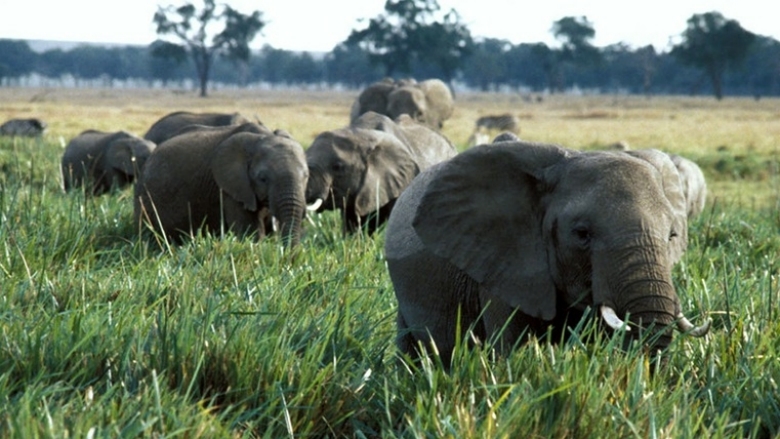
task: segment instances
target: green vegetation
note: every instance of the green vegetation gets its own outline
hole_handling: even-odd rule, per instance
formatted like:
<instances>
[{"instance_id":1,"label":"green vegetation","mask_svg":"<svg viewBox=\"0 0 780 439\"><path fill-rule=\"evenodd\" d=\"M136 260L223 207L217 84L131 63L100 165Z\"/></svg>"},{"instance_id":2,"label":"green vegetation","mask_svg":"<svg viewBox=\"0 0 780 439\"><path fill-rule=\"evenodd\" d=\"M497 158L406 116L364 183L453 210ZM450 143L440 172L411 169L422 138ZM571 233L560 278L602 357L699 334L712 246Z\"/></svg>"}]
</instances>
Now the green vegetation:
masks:
<instances>
[{"instance_id":1,"label":"green vegetation","mask_svg":"<svg viewBox=\"0 0 780 439\"><path fill-rule=\"evenodd\" d=\"M275 238L260 242L200 235L182 246L168 246L146 231L140 237L131 219L130 189L94 199L61 192L59 177L60 144L55 138L0 140L0 437L508 437L591 437L760 438L780 435L780 259L780 182L777 153L765 148L738 161L739 145L729 144L731 150L697 149L694 156L703 166L713 188L706 213L691 223L689 251L674 276L688 316L697 321L706 313L714 319L713 331L704 339L677 337L670 348L668 365L655 372L639 350L619 351L621 340L598 333L586 322L564 346L543 340L525 345L502 359L488 349L458 349L452 373L444 374L432 360L415 369L399 363L394 345L395 300L382 255L383 235L341 237L339 216L330 214L314 217L297 252L283 251ZM535 122L547 125L554 116L537 115ZM749 196L771 201L751 204ZM582 130L578 141L591 142ZM291 103L289 113L302 111ZM63 120L53 126L69 127Z\"/></svg>"}]
</instances>

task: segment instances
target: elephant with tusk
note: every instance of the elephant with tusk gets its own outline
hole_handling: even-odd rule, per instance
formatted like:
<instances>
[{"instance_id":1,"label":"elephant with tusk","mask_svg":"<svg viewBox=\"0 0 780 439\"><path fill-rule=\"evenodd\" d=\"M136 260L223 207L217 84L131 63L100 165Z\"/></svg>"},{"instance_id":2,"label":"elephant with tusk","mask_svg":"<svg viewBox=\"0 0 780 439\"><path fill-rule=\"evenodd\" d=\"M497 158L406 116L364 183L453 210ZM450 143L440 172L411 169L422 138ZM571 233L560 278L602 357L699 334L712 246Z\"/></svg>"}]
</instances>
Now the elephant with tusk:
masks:
<instances>
[{"instance_id":1,"label":"elephant with tusk","mask_svg":"<svg viewBox=\"0 0 780 439\"><path fill-rule=\"evenodd\" d=\"M303 148L285 132L278 130L273 132L263 125L247 123L242 125L222 127L191 127L181 134L161 144L149 158L135 189L135 217L137 222L143 222L177 240L202 228L212 233L230 229L237 233L256 233L259 238L278 230L285 245L293 246L299 243L306 211L305 191L309 175Z\"/></svg>"},{"instance_id":2,"label":"elephant with tusk","mask_svg":"<svg viewBox=\"0 0 780 439\"><path fill-rule=\"evenodd\" d=\"M676 167L667 154L654 150L627 152L600 151L580 152L553 145L522 142L507 132L488 145L466 151L421 173L398 199L387 223L385 249L388 268L398 302L398 346L402 352L418 358L420 345L437 350L448 366L456 340L470 329L477 338L495 338L499 348L513 346L524 336L543 336L551 327L558 336L580 319L588 308L597 309L606 325L632 338L651 334L653 353L669 345L673 326L692 336L703 336L709 329L710 321L696 328L684 315L672 281L672 267L682 257L687 245L687 220L686 201Z\"/></svg>"},{"instance_id":3,"label":"elephant with tusk","mask_svg":"<svg viewBox=\"0 0 780 439\"><path fill-rule=\"evenodd\" d=\"M438 132L403 115L395 121L379 113L369 112L359 117L347 127L320 133L305 153L310 174L307 190L307 200L311 202L322 201L321 210L341 210L344 232L351 233L365 226L369 234L385 222L397 198L418 173L432 165L455 155L456 151L448 139Z\"/></svg>"}]
</instances>

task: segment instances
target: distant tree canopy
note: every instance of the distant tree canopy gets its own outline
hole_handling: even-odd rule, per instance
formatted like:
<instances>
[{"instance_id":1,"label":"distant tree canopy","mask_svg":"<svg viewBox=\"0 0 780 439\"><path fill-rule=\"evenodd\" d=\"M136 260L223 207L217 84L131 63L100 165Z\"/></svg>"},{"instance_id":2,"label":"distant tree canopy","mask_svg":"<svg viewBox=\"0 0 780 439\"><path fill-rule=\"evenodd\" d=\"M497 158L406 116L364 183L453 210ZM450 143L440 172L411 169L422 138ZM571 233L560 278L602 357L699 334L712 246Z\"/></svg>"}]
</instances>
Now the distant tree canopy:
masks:
<instances>
[{"instance_id":1,"label":"distant tree canopy","mask_svg":"<svg viewBox=\"0 0 780 439\"><path fill-rule=\"evenodd\" d=\"M30 48L26 41L18 40L12 40L4 39L0 41L0 51L3 55L0 58L0 79L7 77L16 77L28 74L33 71L35 60L35 54Z\"/></svg>"},{"instance_id":2,"label":"distant tree canopy","mask_svg":"<svg viewBox=\"0 0 780 439\"><path fill-rule=\"evenodd\" d=\"M672 48L671 54L682 63L705 71L711 82L715 96L719 101L723 95L723 78L726 71L739 65L747 58L750 49L756 38L754 34L742 28L737 21L727 19L718 12L709 12L704 14L696 14L687 20L687 29L682 33L683 41Z\"/></svg>"},{"instance_id":3,"label":"distant tree canopy","mask_svg":"<svg viewBox=\"0 0 780 439\"><path fill-rule=\"evenodd\" d=\"M554 23L551 30L560 42L560 47L549 47L542 42L514 44L500 39L469 39L467 51L454 50L445 57L437 58L436 39L422 31L423 42L406 59L408 70L394 72L417 78L451 78L455 84L483 90L514 90L524 94L550 92L577 89L590 93L699 94L714 94L716 87L698 65L684 63L670 52L658 52L650 45L635 49L620 43L601 48L590 45L595 30L585 17L566 17ZM27 41L0 40L0 85L31 84L72 84L76 86L124 86L121 81L135 85L191 87L191 68L185 61L191 56L190 47L181 42L157 41L148 46L107 47L98 45L83 45L71 50L53 49L39 53L32 50ZM249 53L235 45L233 51L239 58L230 58L230 45L217 52L224 55L213 57L207 79L229 86L242 86L261 83L265 86L298 86L310 84L360 88L387 75L386 66L375 61L380 54L366 43L347 39L324 55L278 49L267 45L242 61L240 57ZM732 58L723 72L720 93L733 95L780 96L780 42L770 37L757 36L742 58ZM437 10L431 2L390 2L398 7ZM193 8L189 29L203 25ZM727 42L715 44L717 50L734 43L727 38ZM431 25L432 35L442 35L441 28ZM387 17L389 23L398 19Z\"/></svg>"},{"instance_id":4,"label":"distant tree canopy","mask_svg":"<svg viewBox=\"0 0 780 439\"><path fill-rule=\"evenodd\" d=\"M439 22L432 19L441 9L436 0L386 0L384 13L370 20L366 29L352 31L345 43L349 45L357 45L368 53L370 62L384 66L385 76L392 76L397 73L411 74L413 63L422 64L430 64L438 68L442 77L448 81L452 80L457 70L472 50L473 42L470 32L466 26L460 22L460 17L454 9L446 13Z\"/></svg>"},{"instance_id":5,"label":"distant tree canopy","mask_svg":"<svg viewBox=\"0 0 780 439\"><path fill-rule=\"evenodd\" d=\"M227 4L222 5L222 12L218 14L215 0L204 0L204 8L198 11L190 2L178 7L171 6L159 7L153 18L159 35L175 35L182 43L178 52L173 46L177 44L159 45L155 56L168 56L180 60L181 50L186 50L194 61L200 85L200 95L206 97L210 70L216 54L221 54L231 61L248 61L250 55L249 44L265 25L260 11L245 15L233 9ZM208 27L216 21L224 21L225 25L222 31L209 37Z\"/></svg>"}]
</instances>

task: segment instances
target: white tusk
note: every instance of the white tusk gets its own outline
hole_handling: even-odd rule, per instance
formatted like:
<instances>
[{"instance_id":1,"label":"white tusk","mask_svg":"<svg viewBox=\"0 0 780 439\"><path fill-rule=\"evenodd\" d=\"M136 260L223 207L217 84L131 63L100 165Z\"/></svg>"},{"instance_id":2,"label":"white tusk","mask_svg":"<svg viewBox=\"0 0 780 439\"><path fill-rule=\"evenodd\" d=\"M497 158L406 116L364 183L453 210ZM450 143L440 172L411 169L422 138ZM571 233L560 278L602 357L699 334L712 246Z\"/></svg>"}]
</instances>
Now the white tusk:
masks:
<instances>
[{"instance_id":1,"label":"white tusk","mask_svg":"<svg viewBox=\"0 0 780 439\"><path fill-rule=\"evenodd\" d=\"M601 305L600 310L601 315L604 320L608 326L615 330L621 330L630 331L631 329L624 321L617 316L614 309L606 305Z\"/></svg>"},{"instance_id":2,"label":"white tusk","mask_svg":"<svg viewBox=\"0 0 780 439\"><path fill-rule=\"evenodd\" d=\"M313 204L307 205L307 210L311 211L315 211L319 209L323 202L322 198L319 198L312 203Z\"/></svg>"},{"instance_id":3,"label":"white tusk","mask_svg":"<svg viewBox=\"0 0 780 439\"><path fill-rule=\"evenodd\" d=\"M707 334L709 330L712 321L709 317L702 326L696 327L681 313L676 316L678 320L677 324L677 328L682 332L684 332L691 336L696 337L701 337Z\"/></svg>"},{"instance_id":4,"label":"white tusk","mask_svg":"<svg viewBox=\"0 0 780 439\"><path fill-rule=\"evenodd\" d=\"M279 226L279 222L275 216L272 216L272 229L274 233L278 232Z\"/></svg>"}]
</instances>

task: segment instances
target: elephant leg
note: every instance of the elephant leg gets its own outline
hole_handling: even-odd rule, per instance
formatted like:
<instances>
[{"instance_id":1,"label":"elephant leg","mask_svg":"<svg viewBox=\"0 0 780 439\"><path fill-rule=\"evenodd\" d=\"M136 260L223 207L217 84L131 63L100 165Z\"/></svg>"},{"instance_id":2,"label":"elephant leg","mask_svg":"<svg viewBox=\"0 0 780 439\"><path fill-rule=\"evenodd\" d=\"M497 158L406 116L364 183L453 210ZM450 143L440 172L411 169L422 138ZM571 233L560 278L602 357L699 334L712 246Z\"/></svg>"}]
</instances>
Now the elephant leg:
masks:
<instances>
[{"instance_id":1,"label":"elephant leg","mask_svg":"<svg viewBox=\"0 0 780 439\"><path fill-rule=\"evenodd\" d=\"M508 352L521 340L533 335L539 335L544 332L544 326L539 319L532 318L507 304L481 288L480 293L482 308L482 319L484 323L486 335L498 352L502 354Z\"/></svg>"},{"instance_id":2,"label":"elephant leg","mask_svg":"<svg viewBox=\"0 0 780 439\"><path fill-rule=\"evenodd\" d=\"M478 286L472 279L444 260L429 254L423 253L399 259L388 259L391 277L397 273L393 280L399 304L398 315L398 336L397 341L399 349L413 358L420 357L420 347L430 352L438 352L444 367L449 368L454 348L459 338L470 342L474 339L483 339L485 334L484 327L478 319L479 313L479 303Z\"/></svg>"},{"instance_id":3,"label":"elephant leg","mask_svg":"<svg viewBox=\"0 0 780 439\"><path fill-rule=\"evenodd\" d=\"M260 222L258 212L247 211L240 203L234 200L224 197L222 202L223 208L222 207L223 216L220 220L220 230L226 231L230 230L239 235L244 235L256 232L260 234L259 238L262 238L264 234L263 228L258 226Z\"/></svg>"}]
</instances>

